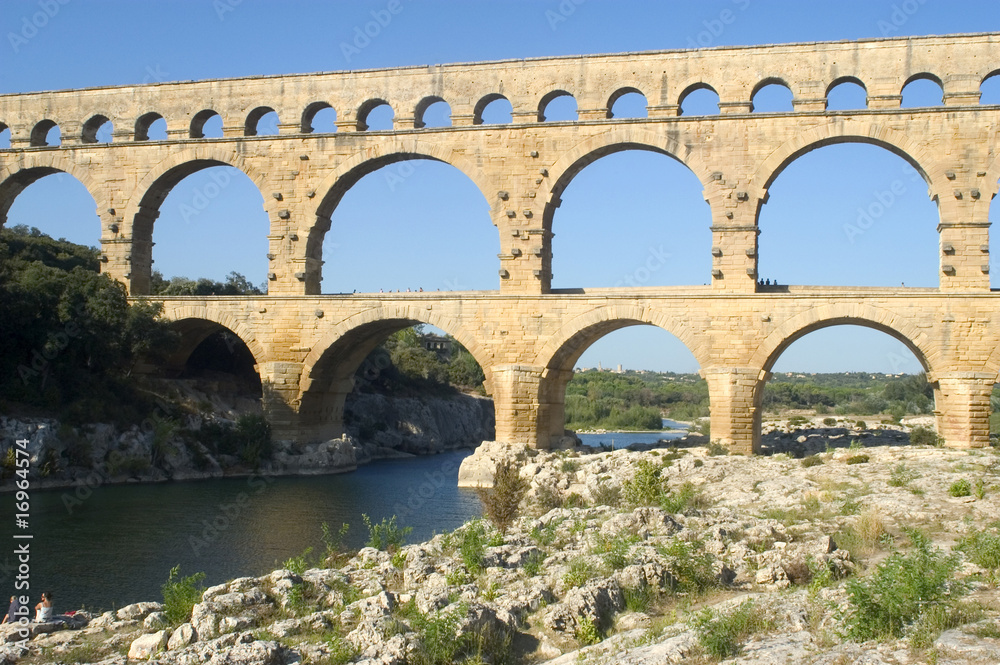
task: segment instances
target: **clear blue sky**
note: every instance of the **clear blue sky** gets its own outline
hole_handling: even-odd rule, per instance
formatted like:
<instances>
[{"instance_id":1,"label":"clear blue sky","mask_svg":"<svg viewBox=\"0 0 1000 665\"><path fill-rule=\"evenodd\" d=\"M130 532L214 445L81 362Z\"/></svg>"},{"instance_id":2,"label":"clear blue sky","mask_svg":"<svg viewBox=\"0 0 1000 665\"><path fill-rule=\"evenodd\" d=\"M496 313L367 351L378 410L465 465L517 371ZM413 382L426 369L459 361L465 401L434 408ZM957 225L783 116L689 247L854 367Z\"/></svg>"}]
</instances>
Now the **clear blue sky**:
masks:
<instances>
[{"instance_id":1,"label":"clear blue sky","mask_svg":"<svg viewBox=\"0 0 1000 665\"><path fill-rule=\"evenodd\" d=\"M833 3L751 0L648 2L597 0L479 1L400 0L402 11L360 52L344 53L356 30L388 6L388 0L309 2L289 0L4 0L0 26L0 93L102 85L576 54L1000 30L1000 3L992 1L898 0L850 0ZM839 145L812 152L791 165L775 182L761 217L760 276L796 284L933 286L937 284L937 214L924 185L901 159L871 146ZM497 289L497 237L483 196L467 178L447 165L410 161L366 177L343 199L324 247L324 292L389 289ZM568 186L554 221L554 287L611 286L636 275L651 251L669 255L667 263L648 278L648 285L701 284L709 280L709 213L694 175L669 158L649 153L618 153L590 165ZM200 172L179 184L164 203L154 234L154 266L166 275L221 278L234 269L257 283L264 282L267 223L260 194L242 174L229 170L235 182L196 214L189 213L214 173ZM872 331L842 326L806 336L783 355L775 369L806 371L919 371L919 365L898 341ZM70 176L50 176L24 191L11 211L10 222L34 225L51 234L94 246L100 235L92 197ZM579 364L694 372L694 359L672 336L656 329L630 328L598 341ZM864 234L853 236L845 230L878 195L894 186L904 193ZM934 93L914 88L903 103L922 104ZM996 77L983 100L1000 104L1000 77ZM52 15L34 32L27 25L47 6ZM195 224L204 242L194 248L183 240ZM788 101L778 94L758 106L777 109ZM731 10L736 19L718 31L722 11ZM242 230L240 242L223 241L235 225ZM427 259L442 253L458 258L447 262ZM806 261L817 247L825 260ZM615 226L613 243L605 229Z\"/></svg>"}]
</instances>

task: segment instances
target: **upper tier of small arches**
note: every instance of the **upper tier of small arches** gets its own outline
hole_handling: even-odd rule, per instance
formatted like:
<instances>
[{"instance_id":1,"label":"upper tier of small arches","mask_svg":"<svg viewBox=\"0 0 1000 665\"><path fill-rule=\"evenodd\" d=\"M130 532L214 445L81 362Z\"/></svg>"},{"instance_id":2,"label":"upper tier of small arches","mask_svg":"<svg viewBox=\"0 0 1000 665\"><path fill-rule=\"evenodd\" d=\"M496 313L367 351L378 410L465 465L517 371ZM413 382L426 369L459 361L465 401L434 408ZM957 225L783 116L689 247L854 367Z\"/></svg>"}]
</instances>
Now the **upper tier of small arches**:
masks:
<instances>
[{"instance_id":1,"label":"upper tier of small arches","mask_svg":"<svg viewBox=\"0 0 1000 665\"><path fill-rule=\"evenodd\" d=\"M290 77L287 89L271 78L213 81L130 88L131 98L122 104L123 92L106 89L0 96L0 148L49 147L65 144L225 138L273 135L412 130L510 123L571 122L757 113L820 113L868 109L884 111L903 108L1000 104L1000 56L992 56L992 35L975 40L960 36L941 48L971 49L966 61L989 68L941 76L930 70L885 71L877 64L895 61L876 50L851 73L823 61L828 79L816 78L816 65L799 67L795 78L764 74L780 60L764 46L742 52L757 74L734 73L707 61L724 53L692 52L692 62L700 66L677 67L677 59L664 64L676 67L675 78L653 67L656 54L635 56L635 67L584 58L587 69L578 70L559 59L499 67L481 72L479 64L439 71L410 68L394 72L318 74L312 83L308 77ZM184 109L189 99L207 99L213 102ZM802 59L827 56L803 49ZM414 95L419 89L435 90L435 94ZM630 79L627 84L607 85L616 79ZM475 94L484 84L493 91Z\"/></svg>"}]
</instances>

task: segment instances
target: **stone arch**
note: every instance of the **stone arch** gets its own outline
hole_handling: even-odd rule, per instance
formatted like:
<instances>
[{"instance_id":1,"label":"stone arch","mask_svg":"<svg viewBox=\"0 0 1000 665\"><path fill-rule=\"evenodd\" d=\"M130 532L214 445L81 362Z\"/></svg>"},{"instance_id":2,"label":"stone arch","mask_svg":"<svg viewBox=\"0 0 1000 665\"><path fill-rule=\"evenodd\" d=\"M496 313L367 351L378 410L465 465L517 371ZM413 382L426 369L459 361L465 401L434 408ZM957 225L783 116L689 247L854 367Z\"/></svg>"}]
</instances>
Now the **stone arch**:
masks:
<instances>
[{"instance_id":1,"label":"stone arch","mask_svg":"<svg viewBox=\"0 0 1000 665\"><path fill-rule=\"evenodd\" d=\"M136 121L135 126L134 141L145 141L149 140L149 130L153 123L160 119L164 119L162 115L156 112L147 112L139 117Z\"/></svg>"},{"instance_id":2,"label":"stone arch","mask_svg":"<svg viewBox=\"0 0 1000 665\"><path fill-rule=\"evenodd\" d=\"M212 334L226 330L238 337L247 347L253 357L255 371L268 358L263 346L245 320L223 306L217 307L196 302L166 299L164 303L163 318L168 319L181 336L180 346L167 360L168 370L181 370L193 351Z\"/></svg>"},{"instance_id":3,"label":"stone arch","mask_svg":"<svg viewBox=\"0 0 1000 665\"><path fill-rule=\"evenodd\" d=\"M627 327L638 325L652 325L672 334L679 339L692 354L702 368L708 364L710 349L705 347L698 333L664 312L656 311L639 305L613 304L593 309L570 320L549 337L549 341L538 351L533 364L544 369L539 386L539 434L541 447L547 447L547 441L554 441L563 435L565 424L565 391L578 358L595 342L608 334Z\"/></svg>"},{"instance_id":4,"label":"stone arch","mask_svg":"<svg viewBox=\"0 0 1000 665\"><path fill-rule=\"evenodd\" d=\"M158 216L160 206L175 185L188 176L203 169L215 166L230 166L238 169L248 176L260 190L266 206L271 200L263 197L265 175L247 164L238 151L209 143L181 151L153 166L134 189L123 216L125 227L122 232L126 238L131 238L131 249L132 261L130 294L142 295L148 292L151 269L153 224Z\"/></svg>"},{"instance_id":5,"label":"stone arch","mask_svg":"<svg viewBox=\"0 0 1000 665\"><path fill-rule=\"evenodd\" d=\"M679 339L691 352L702 367L708 364L710 349L706 348L700 331L689 328L684 323L664 312L657 311L644 306L628 304L610 304L593 309L566 322L555 332L548 336L549 340L538 350L533 364L558 371L572 368L574 363L592 342L614 331L633 325L652 325L667 331Z\"/></svg>"},{"instance_id":6,"label":"stone arch","mask_svg":"<svg viewBox=\"0 0 1000 665\"><path fill-rule=\"evenodd\" d=\"M828 85L824 94L824 97L828 98L831 91L835 88L842 84L851 83L858 85L867 93L867 87L861 79L852 75L844 75L846 76L841 76L835 79Z\"/></svg>"},{"instance_id":7,"label":"stone arch","mask_svg":"<svg viewBox=\"0 0 1000 665\"><path fill-rule=\"evenodd\" d=\"M930 346L931 341L927 333L891 311L862 302L843 302L815 307L781 323L761 341L750 360L750 365L769 371L779 357L791 344L805 335L820 329L836 325L856 325L870 328L886 333L903 343L914 355L925 369L929 381L935 381L935 373L940 371L943 360L938 350Z\"/></svg>"},{"instance_id":8,"label":"stone arch","mask_svg":"<svg viewBox=\"0 0 1000 665\"><path fill-rule=\"evenodd\" d=\"M573 94L563 89L557 89L547 93L540 99L537 111L537 122L545 122L546 120L545 112L550 103L557 98L568 97L575 99Z\"/></svg>"},{"instance_id":9,"label":"stone arch","mask_svg":"<svg viewBox=\"0 0 1000 665\"><path fill-rule=\"evenodd\" d=\"M301 122L301 133L313 133L315 130L313 124L316 114L325 109L333 109L332 105L324 101L317 101L309 104L303 111Z\"/></svg>"},{"instance_id":10,"label":"stone arch","mask_svg":"<svg viewBox=\"0 0 1000 665\"><path fill-rule=\"evenodd\" d=\"M384 105L393 110L395 122L395 109L387 100L380 98L369 99L362 103L357 112L357 131L367 131L369 128L367 120L371 112L375 109Z\"/></svg>"},{"instance_id":11,"label":"stone arch","mask_svg":"<svg viewBox=\"0 0 1000 665\"><path fill-rule=\"evenodd\" d=\"M57 123L50 119L44 119L35 124L30 133L29 144L32 147L48 147L47 138L48 133L54 128L58 127Z\"/></svg>"},{"instance_id":12,"label":"stone arch","mask_svg":"<svg viewBox=\"0 0 1000 665\"><path fill-rule=\"evenodd\" d=\"M552 184L543 215L543 228L550 231L555 210L561 202L560 198L562 193L575 176L587 166L604 156L626 150L646 150L663 154L676 159L693 171L707 190L712 181L711 172L694 150L692 142L686 142L683 136L658 134L633 125L622 125L590 138L563 152L561 157L549 170Z\"/></svg>"},{"instance_id":13,"label":"stone arch","mask_svg":"<svg viewBox=\"0 0 1000 665\"><path fill-rule=\"evenodd\" d=\"M103 125L110 122L109 115L101 114L95 114L82 124L81 142L89 144L98 143L97 133Z\"/></svg>"},{"instance_id":14,"label":"stone arch","mask_svg":"<svg viewBox=\"0 0 1000 665\"><path fill-rule=\"evenodd\" d=\"M101 210L100 198L94 193L103 191L103 183L96 180L93 171L74 162L69 151L44 151L19 154L17 161L0 166L0 226L5 225L10 207L21 192L33 183L43 177L57 173L64 172L80 181L98 204L96 209Z\"/></svg>"},{"instance_id":15,"label":"stone arch","mask_svg":"<svg viewBox=\"0 0 1000 665\"><path fill-rule=\"evenodd\" d=\"M791 86L786 79L775 76L770 76L759 81L752 89L749 100L751 113L755 110L753 101L759 92L766 87L773 85L783 87L788 90L792 97L792 103L794 108L795 93Z\"/></svg>"},{"instance_id":16,"label":"stone arch","mask_svg":"<svg viewBox=\"0 0 1000 665\"><path fill-rule=\"evenodd\" d=\"M922 80L930 81L936 84L943 89L944 85L942 79L933 73L927 72L919 72L908 77L900 88L900 94L906 86L915 81Z\"/></svg>"},{"instance_id":17,"label":"stone arch","mask_svg":"<svg viewBox=\"0 0 1000 665\"><path fill-rule=\"evenodd\" d=\"M205 109L195 114L192 118L190 126L190 138L204 138L204 128L207 121L220 114L212 109Z\"/></svg>"},{"instance_id":18,"label":"stone arch","mask_svg":"<svg viewBox=\"0 0 1000 665\"><path fill-rule=\"evenodd\" d=\"M628 94L637 94L642 95L644 99L646 99L648 107L648 99L642 91L635 87L627 86L618 89L612 93L608 99L606 107L606 118L610 119L614 118L613 111L614 104L622 97Z\"/></svg>"},{"instance_id":19,"label":"stone arch","mask_svg":"<svg viewBox=\"0 0 1000 665\"><path fill-rule=\"evenodd\" d=\"M387 304L362 311L341 321L311 345L312 349L303 362L298 395L299 413L304 430L319 439L336 437L342 433L344 400L353 389L353 377L363 361L388 335L413 325L424 323L440 328L452 336L463 345L481 366L486 377L485 386L488 393L492 393L491 380L492 354L487 351L476 336L452 318L427 309L420 300L411 303Z\"/></svg>"},{"instance_id":20,"label":"stone arch","mask_svg":"<svg viewBox=\"0 0 1000 665\"><path fill-rule=\"evenodd\" d=\"M448 104L448 102L439 96L427 96L420 100L416 106L414 112L414 128L420 129L425 127L424 115L428 109L428 108L437 103L443 103ZM449 106L449 114L450 112L450 104Z\"/></svg>"},{"instance_id":21,"label":"stone arch","mask_svg":"<svg viewBox=\"0 0 1000 665\"><path fill-rule=\"evenodd\" d=\"M315 268L310 269L306 277L306 294L316 294L320 293L322 254L322 244L331 224L331 216L346 193L365 176L385 166L412 159L427 159L446 163L458 169L476 185L489 205L492 198L486 194L489 190L489 180L475 160L449 148L443 148L434 143L421 143L412 139L397 139L386 147L376 146L341 162L316 188L316 192L322 192L316 211L316 220L306 233L306 257L314 262ZM380 156L372 152L384 152Z\"/></svg>"},{"instance_id":22,"label":"stone arch","mask_svg":"<svg viewBox=\"0 0 1000 665\"><path fill-rule=\"evenodd\" d=\"M505 100L509 102L508 98L502 94L498 93L490 93L481 98L476 104L474 108L474 112L473 125L479 125L483 124L483 111L492 103L499 100Z\"/></svg>"},{"instance_id":23,"label":"stone arch","mask_svg":"<svg viewBox=\"0 0 1000 665\"><path fill-rule=\"evenodd\" d=\"M917 170L927 183L931 200L937 200L938 194L935 184L945 180L944 170L923 147L901 132L876 123L857 120L844 120L825 124L803 132L776 149L763 161L749 181L749 189L758 202L755 216L759 217L760 207L766 201L768 188L783 170L797 158L815 149L839 143L866 143L882 147L902 158Z\"/></svg>"},{"instance_id":24,"label":"stone arch","mask_svg":"<svg viewBox=\"0 0 1000 665\"><path fill-rule=\"evenodd\" d=\"M703 81L699 80L685 86L678 98L677 104L678 106L677 111L678 115L682 115L682 110L685 99L693 93L702 90L710 91L719 97L719 94L715 87Z\"/></svg>"},{"instance_id":25,"label":"stone arch","mask_svg":"<svg viewBox=\"0 0 1000 665\"><path fill-rule=\"evenodd\" d=\"M250 111L246 118L244 126L244 136L258 136L258 122L269 113L275 112L275 109L269 106L258 106Z\"/></svg>"}]
</instances>

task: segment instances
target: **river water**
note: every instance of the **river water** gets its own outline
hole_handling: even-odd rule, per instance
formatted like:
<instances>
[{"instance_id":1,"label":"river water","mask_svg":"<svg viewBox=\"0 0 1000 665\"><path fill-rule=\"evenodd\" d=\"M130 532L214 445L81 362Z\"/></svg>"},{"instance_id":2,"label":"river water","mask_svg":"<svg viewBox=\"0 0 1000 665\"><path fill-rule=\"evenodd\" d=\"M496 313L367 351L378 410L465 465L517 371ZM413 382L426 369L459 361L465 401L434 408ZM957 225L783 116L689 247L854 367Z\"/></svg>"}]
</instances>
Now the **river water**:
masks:
<instances>
[{"instance_id":1,"label":"river water","mask_svg":"<svg viewBox=\"0 0 1000 665\"><path fill-rule=\"evenodd\" d=\"M14 494L1 495L0 502L0 539L11 545L0 550L0 596L5 598L14 593L17 560L13 547L24 542L30 542L30 598L33 606L42 591L52 590L57 611L84 607L90 610L114 609L133 602L162 599L160 588L174 565L181 565L181 575L206 572L205 585L213 585L235 577L265 574L309 547L322 551L321 524L326 521L335 532L342 523L351 525L344 543L351 548L361 547L369 536L361 515L366 513L374 523L397 514L399 525L413 527L407 540L414 543L455 528L481 514L481 505L474 491L457 487L458 466L470 450L432 456L371 463L347 474L300 477L255 477L157 484L107 486L80 492L69 489L32 492L28 528L16 532L33 536L30 541L14 540ZM649 443L681 436L683 431L629 433L619 432L580 435L585 444L597 447L604 443L619 448L635 442ZM664 420L664 428L684 426Z\"/></svg>"}]
</instances>

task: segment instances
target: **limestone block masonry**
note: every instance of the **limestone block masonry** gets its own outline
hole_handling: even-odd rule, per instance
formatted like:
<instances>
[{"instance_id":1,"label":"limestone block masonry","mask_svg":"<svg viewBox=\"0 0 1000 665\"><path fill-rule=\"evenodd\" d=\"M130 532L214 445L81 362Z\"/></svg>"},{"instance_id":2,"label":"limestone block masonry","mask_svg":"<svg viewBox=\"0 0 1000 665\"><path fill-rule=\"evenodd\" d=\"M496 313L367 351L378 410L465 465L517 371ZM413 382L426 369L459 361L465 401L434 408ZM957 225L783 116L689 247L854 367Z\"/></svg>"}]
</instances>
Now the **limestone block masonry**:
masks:
<instances>
[{"instance_id":1,"label":"limestone block masonry","mask_svg":"<svg viewBox=\"0 0 1000 665\"><path fill-rule=\"evenodd\" d=\"M458 338L483 366L497 408L497 440L546 447L562 435L565 387L580 352L606 333L628 325L658 325L679 337L695 355L710 386L712 437L743 453L758 446L762 387L778 354L799 336L825 326L851 322L885 331L903 341L923 363L935 388L939 430L950 446L982 446L988 443L989 394L1000 370L1000 333L992 321L1000 302L989 286L989 208L1000 178L1000 106L979 105L980 84L1000 71L1000 33L567 57L98 88L0 96L0 131L11 129L11 149L0 150L0 224L19 192L44 175L65 171L80 180L95 198L102 223L102 270L125 283L135 298L149 293L155 219L170 189L186 176L210 166L230 165L244 171L260 189L270 219L268 297L163 298L167 314L184 333L187 353L211 332L226 327L248 343L265 386L265 407L280 436L329 439L342 431L343 401L362 358L387 334L416 322L432 323ZM758 215L771 183L788 164L810 150L842 141L879 145L904 158L920 173L940 213L939 288L872 289L796 287L773 289L757 286ZM366 173L409 158L445 161L468 175L490 203L497 238L496 291L452 293L320 295L323 239L341 196ZM681 160L700 178L712 213L712 270L689 288L551 289L551 219L572 176L600 157L625 149L652 150ZM901 89L913 79L932 79L943 87L943 106L900 109ZM777 82L792 90L793 112L753 113L752 98L760 86ZM846 80L867 90L867 109L828 111L827 92ZM721 115L680 116L683 98L702 87L719 93ZM646 95L648 118L611 118L614 100L632 90ZM545 122L547 101L562 94L574 95L580 111L576 122ZM425 128L422 111L439 99L451 106L452 127ZM382 102L394 108L396 123L393 131L368 131L367 114ZM483 124L484 106L500 97L511 101L511 124ZM336 133L313 132L313 115L330 106L338 113ZM281 118L277 136L257 136L256 120L272 110ZM222 117L223 137L203 138L202 127L215 113ZM167 120L166 140L149 140L148 129L159 117ZM96 143L97 127L113 122L113 141ZM62 145L46 146L45 135L58 124Z\"/></svg>"}]
</instances>

